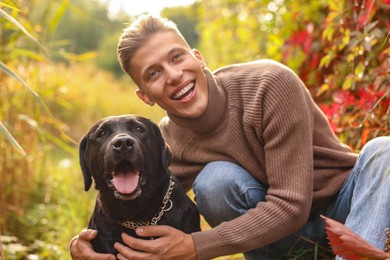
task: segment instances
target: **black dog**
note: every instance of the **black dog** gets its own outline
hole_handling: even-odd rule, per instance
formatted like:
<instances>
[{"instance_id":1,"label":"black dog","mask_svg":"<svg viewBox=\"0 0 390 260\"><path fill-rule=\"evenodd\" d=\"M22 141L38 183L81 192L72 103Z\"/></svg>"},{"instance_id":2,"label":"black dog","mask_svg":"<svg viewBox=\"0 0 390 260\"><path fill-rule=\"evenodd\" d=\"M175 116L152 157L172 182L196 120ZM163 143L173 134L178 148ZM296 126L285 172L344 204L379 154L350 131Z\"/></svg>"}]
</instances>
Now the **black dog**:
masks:
<instances>
[{"instance_id":1,"label":"black dog","mask_svg":"<svg viewBox=\"0 0 390 260\"><path fill-rule=\"evenodd\" d=\"M125 115L114 117L109 117L101 120L92 127L87 135L82 138L80 145L80 163L84 178L85 190L89 191L93 178L95 182L95 187L99 192L94 211L87 227L98 230L98 235L92 242L94 250L101 253L107 253L118 254L112 245L116 242L122 242L121 236L123 232L136 237L135 230L138 226L157 225L169 225L188 233L200 231L200 221L199 214L194 203L187 196L177 179L170 175L168 168L171 158L170 152L163 139L158 126L148 119L133 115Z\"/></svg>"}]
</instances>

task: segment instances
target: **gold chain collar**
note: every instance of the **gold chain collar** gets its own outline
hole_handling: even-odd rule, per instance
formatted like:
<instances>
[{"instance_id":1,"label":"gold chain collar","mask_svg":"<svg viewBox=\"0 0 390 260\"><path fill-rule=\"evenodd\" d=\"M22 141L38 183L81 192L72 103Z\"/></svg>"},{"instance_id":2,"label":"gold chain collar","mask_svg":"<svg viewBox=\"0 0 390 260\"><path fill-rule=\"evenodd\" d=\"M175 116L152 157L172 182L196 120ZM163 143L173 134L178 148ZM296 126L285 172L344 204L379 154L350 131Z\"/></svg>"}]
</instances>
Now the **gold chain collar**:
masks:
<instances>
[{"instance_id":1,"label":"gold chain collar","mask_svg":"<svg viewBox=\"0 0 390 260\"><path fill-rule=\"evenodd\" d=\"M151 226L157 225L157 223L161 218L163 216L164 212L168 212L173 207L173 203L170 197L172 193L173 187L175 182L173 180L172 176L170 176L170 181L168 189L163 199L163 204L159 213L154 216L150 222L142 221L130 221L120 222L121 225L129 229L135 230L139 227L144 226L148 226L153 225ZM167 205L169 201L170 202L169 206L167 209Z\"/></svg>"}]
</instances>

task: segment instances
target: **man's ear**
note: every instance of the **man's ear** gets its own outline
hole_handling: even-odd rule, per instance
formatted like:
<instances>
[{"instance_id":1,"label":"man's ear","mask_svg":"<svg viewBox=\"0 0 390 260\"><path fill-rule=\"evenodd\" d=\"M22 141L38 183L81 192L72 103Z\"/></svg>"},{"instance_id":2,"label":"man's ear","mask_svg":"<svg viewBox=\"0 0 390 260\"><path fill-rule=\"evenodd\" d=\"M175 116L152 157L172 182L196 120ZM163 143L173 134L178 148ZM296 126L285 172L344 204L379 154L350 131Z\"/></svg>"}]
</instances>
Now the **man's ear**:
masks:
<instances>
[{"instance_id":1,"label":"man's ear","mask_svg":"<svg viewBox=\"0 0 390 260\"><path fill-rule=\"evenodd\" d=\"M137 89L136 92L137 96L145 103L151 106L152 106L156 103L150 99L141 89Z\"/></svg>"},{"instance_id":2,"label":"man's ear","mask_svg":"<svg viewBox=\"0 0 390 260\"><path fill-rule=\"evenodd\" d=\"M196 49L192 49L192 51L195 57L196 57L202 68L205 68L206 66L206 62L202 55L200 51Z\"/></svg>"}]
</instances>

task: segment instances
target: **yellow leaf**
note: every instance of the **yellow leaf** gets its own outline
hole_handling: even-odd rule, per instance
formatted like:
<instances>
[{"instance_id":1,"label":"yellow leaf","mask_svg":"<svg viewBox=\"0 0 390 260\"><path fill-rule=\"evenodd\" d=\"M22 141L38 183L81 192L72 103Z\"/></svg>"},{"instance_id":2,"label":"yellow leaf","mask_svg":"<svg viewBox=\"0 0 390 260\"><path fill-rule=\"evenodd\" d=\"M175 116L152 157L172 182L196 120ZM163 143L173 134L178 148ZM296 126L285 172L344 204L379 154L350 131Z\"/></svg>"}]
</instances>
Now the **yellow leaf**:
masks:
<instances>
[{"instance_id":1,"label":"yellow leaf","mask_svg":"<svg viewBox=\"0 0 390 260\"><path fill-rule=\"evenodd\" d=\"M360 62L357 66L354 71L355 76L359 78L359 79L363 78L364 74L364 71L365 67L363 63L364 62Z\"/></svg>"},{"instance_id":2,"label":"yellow leaf","mask_svg":"<svg viewBox=\"0 0 390 260\"><path fill-rule=\"evenodd\" d=\"M329 85L325 83L325 84L322 85L318 90L316 94L317 97L329 90Z\"/></svg>"},{"instance_id":3,"label":"yellow leaf","mask_svg":"<svg viewBox=\"0 0 390 260\"><path fill-rule=\"evenodd\" d=\"M348 75L344 81L342 85L342 89L344 90L348 90L351 89L352 85L354 81L354 77L352 75Z\"/></svg>"}]
</instances>

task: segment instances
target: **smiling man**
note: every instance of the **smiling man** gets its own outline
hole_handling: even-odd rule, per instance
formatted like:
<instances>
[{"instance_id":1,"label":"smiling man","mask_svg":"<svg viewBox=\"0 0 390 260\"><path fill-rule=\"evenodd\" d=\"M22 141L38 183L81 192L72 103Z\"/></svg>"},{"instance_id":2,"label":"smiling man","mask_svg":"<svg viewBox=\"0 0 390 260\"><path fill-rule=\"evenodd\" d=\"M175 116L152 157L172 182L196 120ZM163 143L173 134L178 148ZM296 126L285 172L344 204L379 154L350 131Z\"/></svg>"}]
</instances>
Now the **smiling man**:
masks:
<instances>
[{"instance_id":1,"label":"smiling man","mask_svg":"<svg viewBox=\"0 0 390 260\"><path fill-rule=\"evenodd\" d=\"M271 259L286 255L292 247L299 248L306 246L305 241L310 240L326 246L325 224L320 215L324 215L342 222L378 248L384 249L386 237L384 230L390 225L390 174L385 174L390 164L390 137L377 138L366 145L359 158L350 148L340 142L332 131L325 116L315 103L303 83L292 70L281 64L270 60L260 60L247 63L230 65L212 72L206 67L204 59L198 50L191 49L173 22L159 17L142 16L124 31L118 45L118 55L122 68L138 84L137 96L149 105L157 104L167 112L167 116L160 124L165 140L171 148L173 159L170 169L187 190L193 189L198 210L213 228L209 230L187 234L168 226L148 226L137 228L137 235L159 237L153 240L137 239L124 234L122 238L126 245L115 243L119 259L209 259L220 256L243 252L247 259ZM95 254L89 242L96 235L96 231L84 231L71 242L71 254L76 259L108 259L114 256ZM374 203L376 211L370 208Z\"/></svg>"},{"instance_id":2,"label":"smiling man","mask_svg":"<svg viewBox=\"0 0 390 260\"><path fill-rule=\"evenodd\" d=\"M139 98L148 104L152 104L156 103L162 108L168 112L180 117L195 118L203 114L206 108L208 96L207 84L204 72L205 64L204 60L199 51L191 49L183 38L176 33L170 32L164 32L150 36L150 39L139 49L134 54L130 62L129 74L140 88L136 92ZM126 53L126 46L120 50ZM151 52L151 50L159 49L159 52Z\"/></svg>"}]
</instances>

